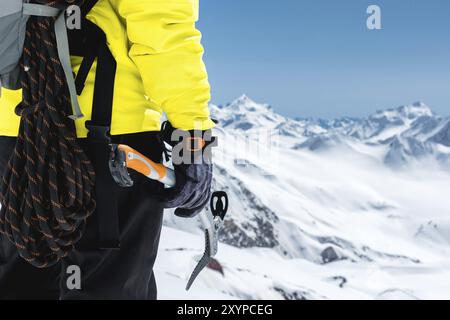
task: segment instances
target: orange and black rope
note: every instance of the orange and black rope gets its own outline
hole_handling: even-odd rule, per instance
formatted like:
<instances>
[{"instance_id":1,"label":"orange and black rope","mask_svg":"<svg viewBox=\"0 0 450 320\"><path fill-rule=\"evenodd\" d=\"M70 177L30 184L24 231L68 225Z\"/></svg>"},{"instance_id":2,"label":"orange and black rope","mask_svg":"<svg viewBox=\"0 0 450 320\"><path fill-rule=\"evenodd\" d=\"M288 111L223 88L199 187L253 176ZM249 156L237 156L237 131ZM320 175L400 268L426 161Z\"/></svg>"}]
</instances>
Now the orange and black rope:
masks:
<instances>
[{"instance_id":1,"label":"orange and black rope","mask_svg":"<svg viewBox=\"0 0 450 320\"><path fill-rule=\"evenodd\" d=\"M10 159L1 182L0 193L1 208L0 213L0 232L15 244L21 257L36 267L43 268L51 266L67 256L81 236L87 219L95 209L94 189L95 175L92 164L77 142L74 122L69 117L71 110L70 96L63 70L57 53L56 40L54 29L55 18L41 17L32 17L28 20L23 58L21 62L24 72L22 77L23 99L15 111L21 118L19 133L14 151ZM38 0L37 3L46 4L63 9L69 5L82 5L83 0L66 0L52 1Z\"/></svg>"}]
</instances>

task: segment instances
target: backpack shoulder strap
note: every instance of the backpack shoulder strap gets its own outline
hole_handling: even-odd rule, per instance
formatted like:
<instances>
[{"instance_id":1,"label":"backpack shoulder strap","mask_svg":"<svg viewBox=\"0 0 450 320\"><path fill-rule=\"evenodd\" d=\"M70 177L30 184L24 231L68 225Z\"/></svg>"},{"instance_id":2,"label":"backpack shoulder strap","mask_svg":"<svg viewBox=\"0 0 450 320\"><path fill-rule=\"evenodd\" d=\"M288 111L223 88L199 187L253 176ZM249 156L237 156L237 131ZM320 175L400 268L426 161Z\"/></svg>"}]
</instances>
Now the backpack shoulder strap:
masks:
<instances>
[{"instance_id":1,"label":"backpack shoulder strap","mask_svg":"<svg viewBox=\"0 0 450 320\"><path fill-rule=\"evenodd\" d=\"M82 18L82 30L74 30L69 33L70 43L70 50L72 54L83 57L81 64L76 76L75 83L77 94L81 95L87 78L94 62L97 58L97 68L95 81L91 120L86 122L90 138L97 140L101 139L106 141L110 138L101 134L101 131L109 130L111 123L112 110L116 67L116 62L107 45L106 36L102 29L87 19L86 16L98 2L98 0L86 0L81 8Z\"/></svg>"},{"instance_id":2,"label":"backpack shoulder strap","mask_svg":"<svg viewBox=\"0 0 450 320\"><path fill-rule=\"evenodd\" d=\"M115 79L117 64L107 44L106 35L101 28L85 18L87 14L99 0L87 0L82 7L83 21L82 19L83 30L72 33L72 46L76 50L75 54L83 57L75 82L78 95L82 93L85 82L95 60L97 61L91 119L84 124L88 130L88 146L90 150L91 160L97 175L95 190L97 201L97 218L99 247L106 249L115 249L120 247L120 230L117 203L110 199L114 199L118 187L112 178L109 170L110 144L111 140L110 133L113 103Z\"/></svg>"},{"instance_id":3,"label":"backpack shoulder strap","mask_svg":"<svg viewBox=\"0 0 450 320\"><path fill-rule=\"evenodd\" d=\"M80 70L86 68L79 73L77 77L87 75L96 56L97 62L94 91L91 120L86 122L86 126L89 131L89 138L97 141L102 140L109 143L109 132L111 124L115 79L117 64L115 59L110 51L106 41L106 34L98 27L92 23L89 28L89 35L87 43L95 47L89 49L93 51L84 57ZM79 80L80 88L83 88Z\"/></svg>"},{"instance_id":4,"label":"backpack shoulder strap","mask_svg":"<svg viewBox=\"0 0 450 320\"><path fill-rule=\"evenodd\" d=\"M33 3L23 3L23 11L22 11L24 15L32 16L49 17L56 17L60 14L61 10L54 7Z\"/></svg>"}]
</instances>

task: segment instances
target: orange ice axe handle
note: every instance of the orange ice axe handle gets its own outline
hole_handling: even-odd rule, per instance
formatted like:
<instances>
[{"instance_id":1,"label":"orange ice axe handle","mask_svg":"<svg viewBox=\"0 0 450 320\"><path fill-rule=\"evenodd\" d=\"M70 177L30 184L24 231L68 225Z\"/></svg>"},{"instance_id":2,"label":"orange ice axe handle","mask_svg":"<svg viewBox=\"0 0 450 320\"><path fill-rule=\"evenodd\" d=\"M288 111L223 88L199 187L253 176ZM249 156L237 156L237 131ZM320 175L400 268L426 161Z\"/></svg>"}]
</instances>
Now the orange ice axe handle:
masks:
<instances>
[{"instance_id":1,"label":"orange ice axe handle","mask_svg":"<svg viewBox=\"0 0 450 320\"><path fill-rule=\"evenodd\" d=\"M120 145L112 145L112 151L110 165L111 172L115 181L121 186L128 187L134 185L128 173L127 169L130 168L140 173L149 178L160 182L167 186L171 187L175 186L175 174L173 170L164 166L163 164L157 163L148 158L139 152L128 146L119 144Z\"/></svg>"}]
</instances>

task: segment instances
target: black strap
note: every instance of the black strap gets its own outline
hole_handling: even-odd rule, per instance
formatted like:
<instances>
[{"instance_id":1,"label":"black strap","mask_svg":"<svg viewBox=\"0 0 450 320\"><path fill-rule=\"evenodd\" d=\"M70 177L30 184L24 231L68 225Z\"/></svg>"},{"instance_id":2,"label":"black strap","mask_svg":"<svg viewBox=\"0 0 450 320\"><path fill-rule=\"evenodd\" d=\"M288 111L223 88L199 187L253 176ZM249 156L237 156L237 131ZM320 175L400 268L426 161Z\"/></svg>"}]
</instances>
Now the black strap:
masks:
<instances>
[{"instance_id":1,"label":"black strap","mask_svg":"<svg viewBox=\"0 0 450 320\"><path fill-rule=\"evenodd\" d=\"M86 0L81 8L82 22L82 26L81 30L73 30L69 31L70 39L69 37L70 46L70 50L73 55L82 56L84 57L81 64L76 77L75 82L77 93L80 96L85 86L85 82L89 74L93 64L99 53L99 45L106 39L102 30L86 18L87 15L99 0Z\"/></svg>"},{"instance_id":2,"label":"black strap","mask_svg":"<svg viewBox=\"0 0 450 320\"><path fill-rule=\"evenodd\" d=\"M83 55L84 57L82 61L76 77L75 82L76 90L78 95L81 95L85 85L86 80L89 74L93 64L95 60L99 54L99 41L103 40L102 31L94 24L86 19L85 26L88 37L82 41L82 45L85 49Z\"/></svg>"},{"instance_id":3,"label":"black strap","mask_svg":"<svg viewBox=\"0 0 450 320\"><path fill-rule=\"evenodd\" d=\"M112 114L115 78L117 64L107 45L106 35L100 28L90 21L83 19L84 31L74 34L72 45L75 54L84 56L76 78L77 95L82 93L86 79L96 58L97 64L91 120L87 121L85 125L88 130L88 142L92 162L97 176L95 189L97 204L96 212L97 216L99 240L99 247L106 249L116 249L120 247L120 230L117 203L116 204L118 186L114 181L109 170L110 144L110 131ZM83 18L93 8L97 0L88 0L82 7Z\"/></svg>"},{"instance_id":4,"label":"black strap","mask_svg":"<svg viewBox=\"0 0 450 320\"><path fill-rule=\"evenodd\" d=\"M115 77L117 65L115 59L109 49L106 42L106 35L102 32L100 33L97 64L93 102L92 114L90 124L98 126L110 127L112 118L112 114L114 90Z\"/></svg>"},{"instance_id":5,"label":"black strap","mask_svg":"<svg viewBox=\"0 0 450 320\"><path fill-rule=\"evenodd\" d=\"M109 49L106 42L106 37L103 32L98 40L99 45L98 49L97 66L91 120L86 122L86 126L89 131L88 136L89 144L92 149L93 158L92 160L97 176L96 185L97 213L100 247L107 249L114 249L120 247L120 230L117 203L113 200L116 199L118 185L115 183L109 170L110 144L110 131L112 112L116 66L116 62Z\"/></svg>"}]
</instances>

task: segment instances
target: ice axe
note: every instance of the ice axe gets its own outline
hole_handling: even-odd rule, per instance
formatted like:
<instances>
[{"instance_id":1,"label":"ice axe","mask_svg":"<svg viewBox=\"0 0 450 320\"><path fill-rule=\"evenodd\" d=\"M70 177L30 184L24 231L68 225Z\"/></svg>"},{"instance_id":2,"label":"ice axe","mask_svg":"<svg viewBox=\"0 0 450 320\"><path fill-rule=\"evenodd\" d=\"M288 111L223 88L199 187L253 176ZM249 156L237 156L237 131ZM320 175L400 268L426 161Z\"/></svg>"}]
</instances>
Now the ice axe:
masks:
<instances>
[{"instance_id":1,"label":"ice axe","mask_svg":"<svg viewBox=\"0 0 450 320\"><path fill-rule=\"evenodd\" d=\"M110 170L113 178L118 185L122 187L129 187L133 186L133 181L128 171L128 168L135 170L150 179L159 181L169 187L175 186L176 179L174 171L160 163L155 162L127 145L117 144L111 144L111 152L109 164ZM225 192L219 191L212 194L210 202L210 210L199 216L203 225L205 237L205 251L191 275L185 290L189 290L196 278L216 254L218 250L219 232L223 224L225 216L228 210L228 197Z\"/></svg>"}]
</instances>

